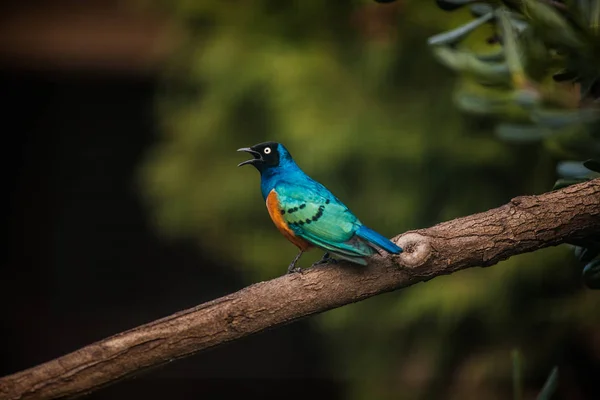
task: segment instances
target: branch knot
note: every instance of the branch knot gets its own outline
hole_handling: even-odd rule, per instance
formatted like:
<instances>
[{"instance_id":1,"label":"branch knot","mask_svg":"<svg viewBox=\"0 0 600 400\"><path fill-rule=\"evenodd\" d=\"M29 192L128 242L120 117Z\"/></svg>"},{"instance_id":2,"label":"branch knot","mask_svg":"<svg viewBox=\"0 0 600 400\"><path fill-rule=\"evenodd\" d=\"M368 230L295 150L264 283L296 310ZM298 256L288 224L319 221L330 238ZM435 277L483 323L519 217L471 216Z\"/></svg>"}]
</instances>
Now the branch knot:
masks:
<instances>
[{"instance_id":1,"label":"branch knot","mask_svg":"<svg viewBox=\"0 0 600 400\"><path fill-rule=\"evenodd\" d=\"M417 268L426 263L431 256L432 252L431 239L428 237L415 232L409 232L399 237L396 242L403 250L399 257L398 262L404 266L412 268Z\"/></svg>"}]
</instances>

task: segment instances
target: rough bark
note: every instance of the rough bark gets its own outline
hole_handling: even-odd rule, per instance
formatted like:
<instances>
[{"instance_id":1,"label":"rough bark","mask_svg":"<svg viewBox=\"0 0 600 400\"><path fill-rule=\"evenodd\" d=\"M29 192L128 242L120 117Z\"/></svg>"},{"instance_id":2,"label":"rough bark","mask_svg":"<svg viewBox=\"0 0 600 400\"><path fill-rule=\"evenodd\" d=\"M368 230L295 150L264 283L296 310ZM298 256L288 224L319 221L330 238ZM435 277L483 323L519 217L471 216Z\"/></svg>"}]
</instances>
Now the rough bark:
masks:
<instances>
[{"instance_id":1,"label":"rough bark","mask_svg":"<svg viewBox=\"0 0 600 400\"><path fill-rule=\"evenodd\" d=\"M0 379L0 399L50 399L80 395L141 371L255 333L340 306L470 267L493 265L511 256L600 234L600 178L592 181L537 196L519 197L496 209L439 224L430 228L407 232L393 239L406 250L399 256L375 256L367 268L351 266L345 263L319 266L306 271L255 284L232 294L113 336L46 363Z\"/></svg>"}]
</instances>

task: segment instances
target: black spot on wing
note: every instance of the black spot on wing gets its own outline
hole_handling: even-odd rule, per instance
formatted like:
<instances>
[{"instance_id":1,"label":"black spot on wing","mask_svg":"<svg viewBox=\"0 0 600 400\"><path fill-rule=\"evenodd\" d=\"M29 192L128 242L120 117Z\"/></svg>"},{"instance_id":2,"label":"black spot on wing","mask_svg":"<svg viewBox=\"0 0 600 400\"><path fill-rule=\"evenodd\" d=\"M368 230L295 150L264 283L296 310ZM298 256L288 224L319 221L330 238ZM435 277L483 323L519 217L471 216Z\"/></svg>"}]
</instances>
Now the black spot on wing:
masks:
<instances>
[{"instance_id":1,"label":"black spot on wing","mask_svg":"<svg viewBox=\"0 0 600 400\"><path fill-rule=\"evenodd\" d=\"M300 209L304 209L306 206L306 204L304 203L300 205L299 208Z\"/></svg>"},{"instance_id":2,"label":"black spot on wing","mask_svg":"<svg viewBox=\"0 0 600 400\"><path fill-rule=\"evenodd\" d=\"M287 210L287 212L291 214L292 213L298 211L298 210L303 208L307 205L303 204L299 207L294 207Z\"/></svg>"},{"instance_id":3,"label":"black spot on wing","mask_svg":"<svg viewBox=\"0 0 600 400\"><path fill-rule=\"evenodd\" d=\"M318 210L317 213L310 218L306 218L305 220L293 221L295 222L290 222L290 224L295 226L307 224L318 221L323 215L325 209L325 205L320 205ZM288 213L292 213L298 210L298 207L293 207L295 208L288 209ZM299 207L300 209L305 208L305 204L304 204Z\"/></svg>"},{"instance_id":4,"label":"black spot on wing","mask_svg":"<svg viewBox=\"0 0 600 400\"><path fill-rule=\"evenodd\" d=\"M322 217L325 208L322 204L319 208L318 212L312 217L312 221L316 221Z\"/></svg>"}]
</instances>

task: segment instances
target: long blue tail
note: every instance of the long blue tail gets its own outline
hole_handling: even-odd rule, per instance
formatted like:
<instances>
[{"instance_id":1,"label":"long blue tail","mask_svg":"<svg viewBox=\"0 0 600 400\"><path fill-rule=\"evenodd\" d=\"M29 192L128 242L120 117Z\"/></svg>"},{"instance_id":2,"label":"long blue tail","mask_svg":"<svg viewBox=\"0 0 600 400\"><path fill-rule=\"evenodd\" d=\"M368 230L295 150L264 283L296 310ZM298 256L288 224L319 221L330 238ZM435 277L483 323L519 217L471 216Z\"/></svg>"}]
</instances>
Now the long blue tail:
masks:
<instances>
[{"instance_id":1,"label":"long blue tail","mask_svg":"<svg viewBox=\"0 0 600 400\"><path fill-rule=\"evenodd\" d=\"M363 225L356 231L356 235L365 240L385 250L390 253L397 254L403 252L402 248L398 246L383 236L369 228Z\"/></svg>"}]
</instances>

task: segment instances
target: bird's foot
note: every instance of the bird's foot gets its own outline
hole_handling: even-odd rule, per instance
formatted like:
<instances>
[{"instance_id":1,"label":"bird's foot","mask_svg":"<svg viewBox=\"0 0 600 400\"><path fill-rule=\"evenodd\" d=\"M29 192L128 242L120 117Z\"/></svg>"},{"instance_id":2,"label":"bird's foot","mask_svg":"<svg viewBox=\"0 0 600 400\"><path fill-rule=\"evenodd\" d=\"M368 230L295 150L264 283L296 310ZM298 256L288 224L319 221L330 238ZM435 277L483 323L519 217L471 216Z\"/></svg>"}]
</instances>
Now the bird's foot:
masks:
<instances>
[{"instance_id":1,"label":"bird's foot","mask_svg":"<svg viewBox=\"0 0 600 400\"><path fill-rule=\"evenodd\" d=\"M296 267L296 265L299 259L303 253L303 250L301 250L290 264L288 267L287 274L293 273L296 272L300 272L303 270L299 267Z\"/></svg>"},{"instance_id":2,"label":"bird's foot","mask_svg":"<svg viewBox=\"0 0 600 400\"><path fill-rule=\"evenodd\" d=\"M311 266L314 266L324 264L335 264L339 261L333 258L332 258L328 252L326 252L321 259L312 264Z\"/></svg>"},{"instance_id":3,"label":"bird's foot","mask_svg":"<svg viewBox=\"0 0 600 400\"><path fill-rule=\"evenodd\" d=\"M302 273L303 269L300 267L298 267L290 265L290 267L288 267L287 274L298 273Z\"/></svg>"}]
</instances>

